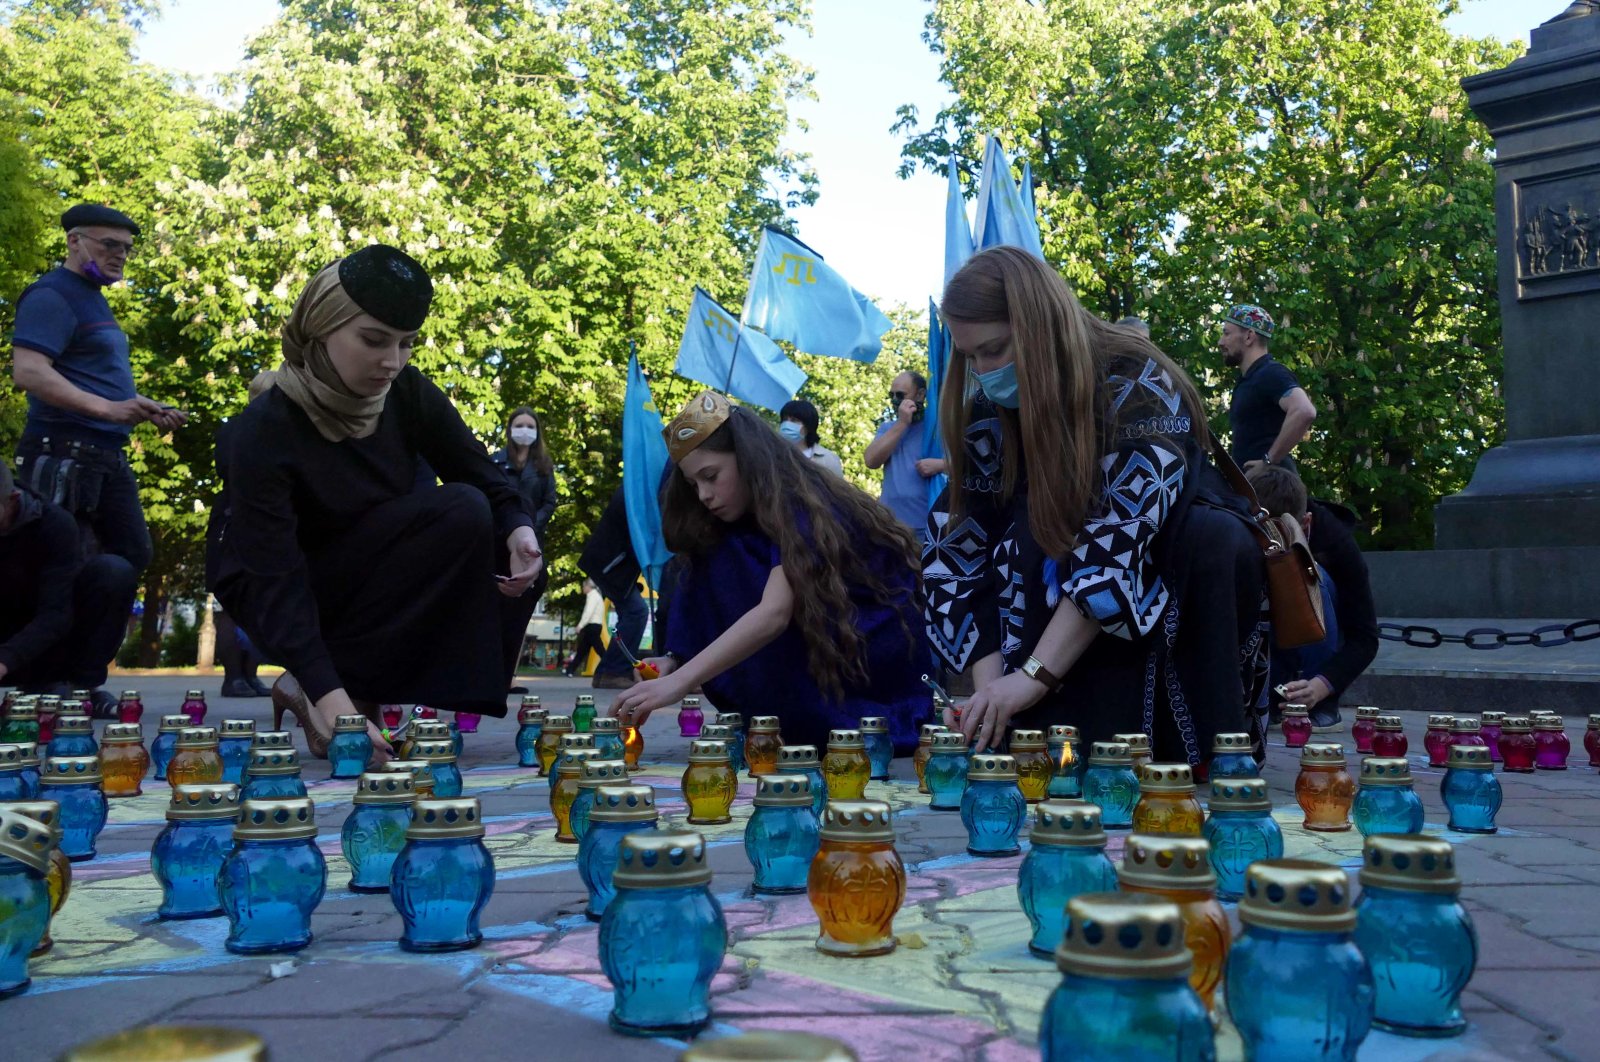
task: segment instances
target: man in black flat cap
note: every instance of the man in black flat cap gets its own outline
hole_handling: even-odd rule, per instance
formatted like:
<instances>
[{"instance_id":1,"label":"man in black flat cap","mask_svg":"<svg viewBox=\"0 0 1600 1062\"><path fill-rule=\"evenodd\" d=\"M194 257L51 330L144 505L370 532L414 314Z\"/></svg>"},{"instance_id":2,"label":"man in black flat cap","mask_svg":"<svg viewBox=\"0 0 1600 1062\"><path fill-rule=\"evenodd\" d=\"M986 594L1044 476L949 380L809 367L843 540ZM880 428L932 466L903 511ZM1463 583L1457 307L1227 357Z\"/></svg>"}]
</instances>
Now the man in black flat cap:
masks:
<instances>
[{"instance_id":1,"label":"man in black flat cap","mask_svg":"<svg viewBox=\"0 0 1600 1062\"><path fill-rule=\"evenodd\" d=\"M124 452L132 427L148 420L164 431L177 428L187 420L185 413L136 393L126 340L101 290L121 280L140 227L124 213L99 204L78 204L60 218L67 235L67 255L62 265L38 278L18 298L13 343L13 379L28 396L28 415L16 456L16 479L32 492L72 513L85 537L86 555L101 552L123 558L137 574L149 564L152 544L139 501L137 486Z\"/></svg>"}]
</instances>

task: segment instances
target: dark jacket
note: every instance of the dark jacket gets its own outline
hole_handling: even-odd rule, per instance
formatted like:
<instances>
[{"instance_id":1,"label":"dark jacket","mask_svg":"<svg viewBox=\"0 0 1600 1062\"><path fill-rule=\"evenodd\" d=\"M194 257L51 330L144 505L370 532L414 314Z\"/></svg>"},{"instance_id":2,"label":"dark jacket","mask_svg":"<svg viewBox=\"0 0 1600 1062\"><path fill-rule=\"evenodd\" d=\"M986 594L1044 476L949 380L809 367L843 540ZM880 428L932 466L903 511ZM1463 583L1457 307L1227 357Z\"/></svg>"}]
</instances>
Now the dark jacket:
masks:
<instances>
[{"instance_id":1,"label":"dark jacket","mask_svg":"<svg viewBox=\"0 0 1600 1062\"><path fill-rule=\"evenodd\" d=\"M1309 542L1311 553L1333 582L1336 596L1336 613L1341 644L1320 670L1333 688L1332 700L1335 705L1345 690L1372 662L1378 649L1377 617L1367 567L1352 532L1358 522L1351 510L1337 503L1311 499L1307 507L1313 518Z\"/></svg>"},{"instance_id":2,"label":"dark jacket","mask_svg":"<svg viewBox=\"0 0 1600 1062\"><path fill-rule=\"evenodd\" d=\"M20 486L20 506L14 526L0 536L0 662L11 672L19 672L68 635L72 620L73 582L82 563L78 526L71 515Z\"/></svg>"},{"instance_id":3,"label":"dark jacket","mask_svg":"<svg viewBox=\"0 0 1600 1062\"><path fill-rule=\"evenodd\" d=\"M543 548L548 522L558 503L557 486L554 475L540 472L529 460L520 469L512 466L508 452L503 448L491 454L491 460L505 471L512 484L522 497L532 518L534 529Z\"/></svg>"},{"instance_id":4,"label":"dark jacket","mask_svg":"<svg viewBox=\"0 0 1600 1062\"><path fill-rule=\"evenodd\" d=\"M609 501L584 548L579 560L579 567L596 585L607 598L613 601L620 601L640 578L641 567L632 548L623 489L618 487Z\"/></svg>"}]
</instances>

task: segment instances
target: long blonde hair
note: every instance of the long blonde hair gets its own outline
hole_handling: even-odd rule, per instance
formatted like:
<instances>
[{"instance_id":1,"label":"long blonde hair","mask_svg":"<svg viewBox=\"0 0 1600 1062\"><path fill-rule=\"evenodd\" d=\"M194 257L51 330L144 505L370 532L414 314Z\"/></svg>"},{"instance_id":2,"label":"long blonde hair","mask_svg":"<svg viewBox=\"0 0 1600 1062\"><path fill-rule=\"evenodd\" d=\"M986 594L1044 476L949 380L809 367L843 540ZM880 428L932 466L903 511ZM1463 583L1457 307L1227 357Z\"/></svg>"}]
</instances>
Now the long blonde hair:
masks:
<instances>
[{"instance_id":1,"label":"long blonde hair","mask_svg":"<svg viewBox=\"0 0 1600 1062\"><path fill-rule=\"evenodd\" d=\"M1048 555L1064 558L1074 546L1077 533L1096 505L1101 486L1100 458L1114 446L1115 425L1109 422L1108 368L1115 359L1152 360L1169 375L1187 410L1195 436L1203 446L1208 440L1199 393L1185 372L1144 335L1104 322L1086 311L1063 280L1041 260L1018 248L1001 245L973 256L949 282L940 308L944 319L970 323L1009 322L1021 403L1019 410L997 409L1002 433L1002 498L1009 500L1023 471L1027 478L1029 525L1033 538ZM965 511L966 432L971 420L971 400L967 397L968 357L952 349L939 397L940 427L947 456L952 517Z\"/></svg>"}]
</instances>

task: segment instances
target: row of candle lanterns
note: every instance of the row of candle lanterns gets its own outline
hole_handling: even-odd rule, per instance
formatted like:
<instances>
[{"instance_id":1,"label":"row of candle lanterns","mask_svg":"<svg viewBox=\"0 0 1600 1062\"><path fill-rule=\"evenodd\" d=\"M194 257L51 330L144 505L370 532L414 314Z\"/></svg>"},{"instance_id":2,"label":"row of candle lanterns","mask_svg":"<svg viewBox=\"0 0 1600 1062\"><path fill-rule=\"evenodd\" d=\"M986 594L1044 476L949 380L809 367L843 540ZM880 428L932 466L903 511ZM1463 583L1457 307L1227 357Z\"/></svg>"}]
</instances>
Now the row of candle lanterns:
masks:
<instances>
[{"instance_id":1,"label":"row of candle lanterns","mask_svg":"<svg viewBox=\"0 0 1600 1062\"><path fill-rule=\"evenodd\" d=\"M1566 770L1572 746L1561 717L1553 712L1535 710L1519 716L1490 710L1477 717L1430 714L1423 742L1431 767L1446 767L1451 747L1462 745L1486 747L1491 762L1503 764L1503 770L1526 774L1538 770ZM1410 748L1399 716L1381 714L1378 708L1359 707L1350 733L1359 753L1392 758L1405 756ZM1281 727L1288 748L1304 747L1311 739L1313 730L1306 708L1292 705L1286 707ZM1600 767L1600 715L1590 715L1583 742L1591 767Z\"/></svg>"}]
</instances>

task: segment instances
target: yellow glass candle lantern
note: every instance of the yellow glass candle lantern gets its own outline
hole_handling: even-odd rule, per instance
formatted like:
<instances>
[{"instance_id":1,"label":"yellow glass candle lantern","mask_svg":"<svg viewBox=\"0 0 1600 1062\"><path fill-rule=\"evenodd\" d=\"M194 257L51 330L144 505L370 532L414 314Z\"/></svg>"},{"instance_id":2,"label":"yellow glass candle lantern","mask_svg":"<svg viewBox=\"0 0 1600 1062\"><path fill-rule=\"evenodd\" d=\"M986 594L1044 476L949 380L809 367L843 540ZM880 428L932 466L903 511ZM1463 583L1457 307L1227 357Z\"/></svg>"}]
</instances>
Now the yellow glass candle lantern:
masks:
<instances>
[{"instance_id":1,"label":"yellow glass candle lantern","mask_svg":"<svg viewBox=\"0 0 1600 1062\"><path fill-rule=\"evenodd\" d=\"M1306 815L1303 825L1306 829L1325 832L1340 832L1350 830L1353 825L1349 815L1356 794L1356 781L1347 770L1344 746L1334 743L1311 743L1304 746L1301 753L1301 769L1295 784L1296 799Z\"/></svg>"},{"instance_id":2,"label":"yellow glass candle lantern","mask_svg":"<svg viewBox=\"0 0 1600 1062\"><path fill-rule=\"evenodd\" d=\"M862 799L871 773L871 766L863 737L858 730L848 729L830 730L827 748L821 762L821 768L826 781L830 800L855 801Z\"/></svg>"},{"instance_id":3,"label":"yellow glass candle lantern","mask_svg":"<svg viewBox=\"0 0 1600 1062\"><path fill-rule=\"evenodd\" d=\"M60 849L61 829L59 819L59 804L53 800L5 801L3 809L36 821L50 831L52 837L46 872L47 886L52 920L60 910L69 894L72 880L71 861ZM36 957L46 954L54 946L48 927L45 934L29 957Z\"/></svg>"},{"instance_id":4,"label":"yellow glass candle lantern","mask_svg":"<svg viewBox=\"0 0 1600 1062\"><path fill-rule=\"evenodd\" d=\"M1133 760L1133 768L1136 776L1140 775L1144 767L1153 761L1153 755L1150 737L1142 732L1114 734L1111 739L1114 742L1123 742L1127 744Z\"/></svg>"},{"instance_id":5,"label":"yellow glass candle lantern","mask_svg":"<svg viewBox=\"0 0 1600 1062\"><path fill-rule=\"evenodd\" d=\"M560 715L552 715L547 717L535 746L541 774L549 777L560 746L560 740L563 735L575 732L573 721L570 716Z\"/></svg>"},{"instance_id":6,"label":"yellow glass candle lantern","mask_svg":"<svg viewBox=\"0 0 1600 1062\"><path fill-rule=\"evenodd\" d=\"M399 750L400 758L407 759L414 758L416 743L423 741L453 741L449 723L438 719L416 719L411 724Z\"/></svg>"},{"instance_id":7,"label":"yellow glass candle lantern","mask_svg":"<svg viewBox=\"0 0 1600 1062\"><path fill-rule=\"evenodd\" d=\"M194 784L215 784L223 781L223 763L219 751L220 740L215 727L186 727L179 733L173 757L168 767L167 780L171 786Z\"/></svg>"},{"instance_id":8,"label":"yellow glass candle lantern","mask_svg":"<svg viewBox=\"0 0 1600 1062\"><path fill-rule=\"evenodd\" d=\"M779 716L753 716L750 721L745 743L746 760L750 776L758 776L776 773L779 751L783 744L781 736Z\"/></svg>"},{"instance_id":9,"label":"yellow glass candle lantern","mask_svg":"<svg viewBox=\"0 0 1600 1062\"><path fill-rule=\"evenodd\" d=\"M576 798L584 761L596 759L602 754L594 748L573 747L565 751L557 767L550 795L550 806L557 825L556 840L561 843L577 844L578 839L572 829L571 814L573 803Z\"/></svg>"},{"instance_id":10,"label":"yellow glass candle lantern","mask_svg":"<svg viewBox=\"0 0 1600 1062\"><path fill-rule=\"evenodd\" d=\"M142 793L141 782L150 764L150 758L142 742L142 730L138 723L107 723L102 734L99 753L103 790L108 798L137 796Z\"/></svg>"},{"instance_id":11,"label":"yellow glass candle lantern","mask_svg":"<svg viewBox=\"0 0 1600 1062\"><path fill-rule=\"evenodd\" d=\"M1140 799L1133 812L1132 829L1136 834L1147 834L1201 837L1205 813L1198 801L1191 768L1186 764L1148 764L1140 776Z\"/></svg>"},{"instance_id":12,"label":"yellow glass candle lantern","mask_svg":"<svg viewBox=\"0 0 1600 1062\"><path fill-rule=\"evenodd\" d=\"M918 793L930 794L924 775L924 770L931 755L933 736L946 730L942 724L923 724L920 729L918 744L912 758L918 781Z\"/></svg>"},{"instance_id":13,"label":"yellow glass candle lantern","mask_svg":"<svg viewBox=\"0 0 1600 1062\"><path fill-rule=\"evenodd\" d=\"M725 824L732 821L731 809L736 791L736 778L728 754L726 741L710 739L697 739L691 742L688 764L682 779L682 790L689 809L687 823L695 825Z\"/></svg>"},{"instance_id":14,"label":"yellow glass candle lantern","mask_svg":"<svg viewBox=\"0 0 1600 1062\"><path fill-rule=\"evenodd\" d=\"M1037 804L1045 799L1055 765L1048 753L1046 738L1043 731L1031 729L1019 729L1012 732L1009 743L1009 752L1015 761L1018 775L1018 784L1028 804Z\"/></svg>"},{"instance_id":15,"label":"yellow glass candle lantern","mask_svg":"<svg viewBox=\"0 0 1600 1062\"><path fill-rule=\"evenodd\" d=\"M1228 918L1216 896L1216 878L1209 859L1209 844L1201 838L1132 834L1125 844L1123 862L1118 874L1122 891L1157 896L1177 903L1183 918L1185 942L1194 957L1189 983L1209 1009L1215 993L1221 982L1232 939Z\"/></svg>"},{"instance_id":16,"label":"yellow glass candle lantern","mask_svg":"<svg viewBox=\"0 0 1600 1062\"><path fill-rule=\"evenodd\" d=\"M888 804L876 801L830 801L822 815L819 847L808 876L807 893L822 926L816 947L826 953L850 958L886 954L896 947L891 925L906 896L906 870L894 847L894 835Z\"/></svg>"}]
</instances>

